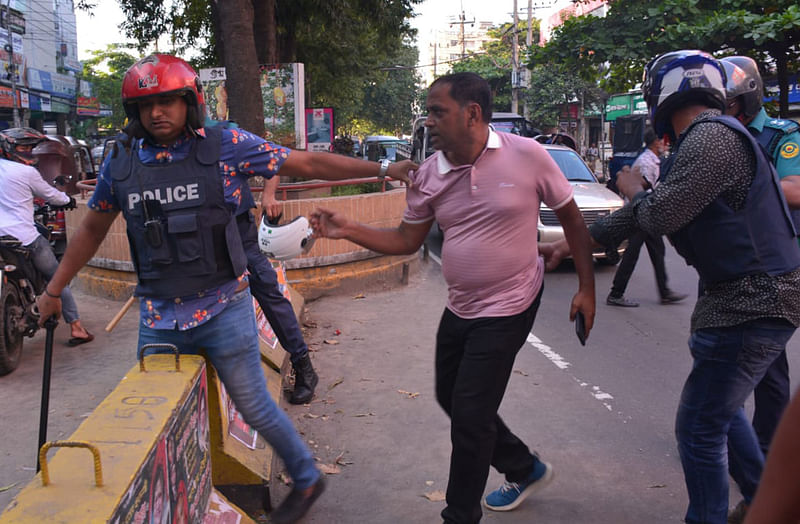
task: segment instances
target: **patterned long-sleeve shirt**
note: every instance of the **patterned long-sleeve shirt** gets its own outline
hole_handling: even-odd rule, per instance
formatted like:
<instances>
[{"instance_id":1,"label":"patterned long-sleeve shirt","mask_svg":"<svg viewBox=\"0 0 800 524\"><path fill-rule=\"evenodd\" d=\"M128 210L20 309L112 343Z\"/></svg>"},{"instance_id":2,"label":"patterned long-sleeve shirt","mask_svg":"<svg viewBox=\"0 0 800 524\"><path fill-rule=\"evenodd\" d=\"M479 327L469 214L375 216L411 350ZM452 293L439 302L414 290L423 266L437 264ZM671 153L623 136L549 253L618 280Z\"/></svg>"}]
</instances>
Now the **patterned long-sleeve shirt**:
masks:
<instances>
[{"instance_id":1,"label":"patterned long-sleeve shirt","mask_svg":"<svg viewBox=\"0 0 800 524\"><path fill-rule=\"evenodd\" d=\"M241 202L243 186L249 177L258 176L269 178L277 174L290 152L287 148L268 142L249 132L239 129L223 129L219 165L219 171L223 184L225 200L233 213ZM172 329L187 330L206 322L223 310L244 275L218 287L204 290L190 296L167 299L158 299L150 297L140 297L141 322L148 327L156 329ZM134 149L143 164L156 164L184 160L191 150L194 140L205 140L205 133L200 128L196 138L186 134L168 148L145 140L135 140ZM110 158L106 158L102 166L95 191L88 204L89 208L102 212L120 211L121 205L111 188Z\"/></svg>"},{"instance_id":2,"label":"patterned long-sleeve shirt","mask_svg":"<svg viewBox=\"0 0 800 524\"><path fill-rule=\"evenodd\" d=\"M735 210L743 206L755 174L756 163L754 153L745 138L727 126L713 122L701 122L694 126L682 141L669 174L653 192L640 194L618 211L593 224L589 231L595 240L606 246L616 246L633 234L637 228L655 236L674 233L690 223L712 202L719 196ZM782 275L755 274L732 280L706 285L696 304L691 321L691 331L704 328L733 326L759 318L782 318L800 327L800 268ZM695 122L721 114L715 110L707 110L697 116Z\"/></svg>"}]
</instances>

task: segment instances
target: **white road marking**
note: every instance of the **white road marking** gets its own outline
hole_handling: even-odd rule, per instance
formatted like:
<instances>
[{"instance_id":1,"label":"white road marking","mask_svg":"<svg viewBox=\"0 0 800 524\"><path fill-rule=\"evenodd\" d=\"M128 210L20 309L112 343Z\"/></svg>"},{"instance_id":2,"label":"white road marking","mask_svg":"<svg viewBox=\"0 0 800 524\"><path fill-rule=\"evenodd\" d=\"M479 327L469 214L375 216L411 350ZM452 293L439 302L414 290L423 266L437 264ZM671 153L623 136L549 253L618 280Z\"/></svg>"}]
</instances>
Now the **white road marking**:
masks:
<instances>
[{"instance_id":1,"label":"white road marking","mask_svg":"<svg viewBox=\"0 0 800 524\"><path fill-rule=\"evenodd\" d=\"M572 365L549 346L545 344L531 332L527 338L527 342L531 345L547 358L557 367L562 370L566 370ZM612 395L601 390L598 386L590 384L571 375L574 380L583 388L589 388L592 396L603 404L608 410L613 412L613 408L610 402L615 398Z\"/></svg>"}]
</instances>

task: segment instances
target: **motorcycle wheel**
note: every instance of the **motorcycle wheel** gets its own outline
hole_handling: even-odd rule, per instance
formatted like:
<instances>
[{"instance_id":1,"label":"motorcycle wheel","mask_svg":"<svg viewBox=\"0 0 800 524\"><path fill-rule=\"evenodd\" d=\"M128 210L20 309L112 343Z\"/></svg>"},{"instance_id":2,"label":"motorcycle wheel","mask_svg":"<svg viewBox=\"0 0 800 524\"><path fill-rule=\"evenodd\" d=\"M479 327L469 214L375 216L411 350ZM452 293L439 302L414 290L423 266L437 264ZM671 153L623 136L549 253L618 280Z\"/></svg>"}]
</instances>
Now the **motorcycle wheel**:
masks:
<instances>
[{"instance_id":1,"label":"motorcycle wheel","mask_svg":"<svg viewBox=\"0 0 800 524\"><path fill-rule=\"evenodd\" d=\"M0 294L0 376L8 374L15 370L20 361L23 345L23 336L17 327L24 314L24 310L17 289L9 283L5 283Z\"/></svg>"}]
</instances>

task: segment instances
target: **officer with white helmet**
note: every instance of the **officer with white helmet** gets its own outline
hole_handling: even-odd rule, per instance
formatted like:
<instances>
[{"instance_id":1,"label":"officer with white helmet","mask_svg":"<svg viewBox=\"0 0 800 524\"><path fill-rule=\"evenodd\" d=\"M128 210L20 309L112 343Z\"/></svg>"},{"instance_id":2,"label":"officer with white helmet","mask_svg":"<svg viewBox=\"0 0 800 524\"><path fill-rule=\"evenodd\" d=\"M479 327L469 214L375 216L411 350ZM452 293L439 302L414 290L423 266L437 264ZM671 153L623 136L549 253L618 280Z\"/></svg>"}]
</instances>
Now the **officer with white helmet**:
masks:
<instances>
[{"instance_id":1,"label":"officer with white helmet","mask_svg":"<svg viewBox=\"0 0 800 524\"><path fill-rule=\"evenodd\" d=\"M638 173L622 174L616 184L632 202L589 227L595 242L610 249L617 246L637 227L652 235L667 235L679 254L698 271L701 290L691 320L690 350L694 363L683 388L676 420L676 436L689 497L686 523L727 524L729 500L728 454L735 455L741 467L733 475L748 505L754 495L765 459L742 405L773 362L780 356L800 321L800 252L795 241L796 233L773 167L755 139L737 119L721 115L726 105L725 72L717 60L703 51L683 50L659 55L646 66L643 92L655 130L672 143L672 154L662 165L659 186L647 192ZM569 250L561 243L539 249L547 256L549 268Z\"/></svg>"}]
</instances>

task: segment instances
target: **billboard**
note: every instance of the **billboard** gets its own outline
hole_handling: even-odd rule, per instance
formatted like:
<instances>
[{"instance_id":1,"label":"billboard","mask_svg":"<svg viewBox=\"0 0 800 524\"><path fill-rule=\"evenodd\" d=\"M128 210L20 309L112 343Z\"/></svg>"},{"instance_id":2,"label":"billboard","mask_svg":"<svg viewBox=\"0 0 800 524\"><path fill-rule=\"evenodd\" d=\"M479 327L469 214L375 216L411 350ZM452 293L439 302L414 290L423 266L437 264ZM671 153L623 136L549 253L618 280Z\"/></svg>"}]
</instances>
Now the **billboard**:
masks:
<instances>
[{"instance_id":1,"label":"billboard","mask_svg":"<svg viewBox=\"0 0 800 524\"><path fill-rule=\"evenodd\" d=\"M330 151L334 138L334 127L333 108L306 108L305 113L307 150L312 151Z\"/></svg>"},{"instance_id":2,"label":"billboard","mask_svg":"<svg viewBox=\"0 0 800 524\"><path fill-rule=\"evenodd\" d=\"M261 89L265 128L267 132L265 138L278 144L297 149L306 149L305 126L304 69L302 63L291 63L287 64L272 64L259 66L259 84ZM203 88L208 116L216 120L225 120L229 118L227 90L225 86L226 78L225 67L200 69L199 74Z\"/></svg>"}]
</instances>

